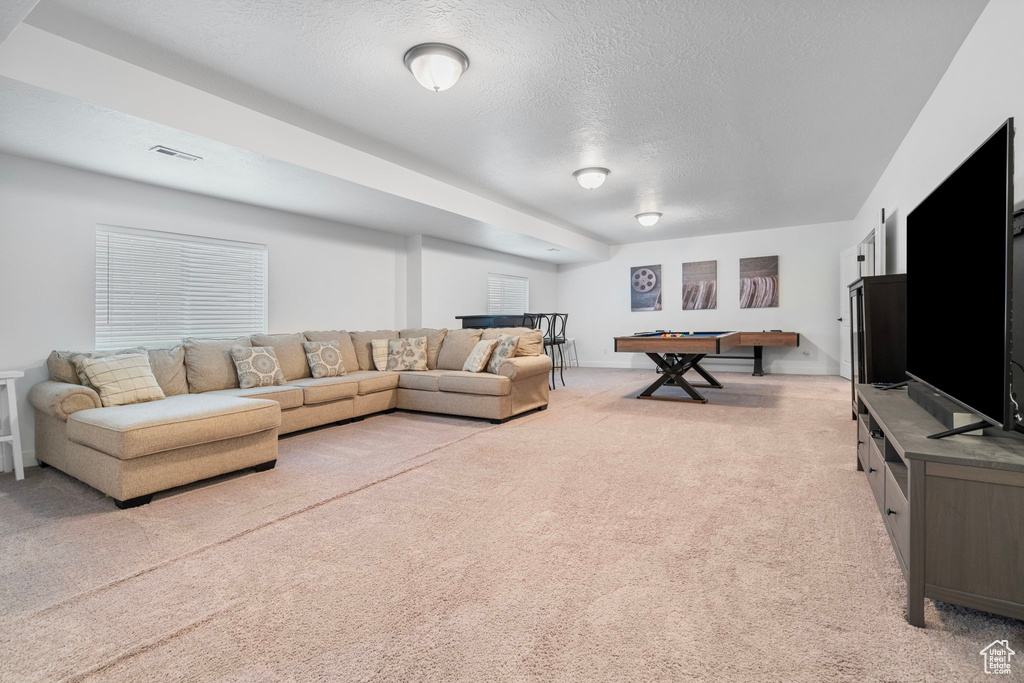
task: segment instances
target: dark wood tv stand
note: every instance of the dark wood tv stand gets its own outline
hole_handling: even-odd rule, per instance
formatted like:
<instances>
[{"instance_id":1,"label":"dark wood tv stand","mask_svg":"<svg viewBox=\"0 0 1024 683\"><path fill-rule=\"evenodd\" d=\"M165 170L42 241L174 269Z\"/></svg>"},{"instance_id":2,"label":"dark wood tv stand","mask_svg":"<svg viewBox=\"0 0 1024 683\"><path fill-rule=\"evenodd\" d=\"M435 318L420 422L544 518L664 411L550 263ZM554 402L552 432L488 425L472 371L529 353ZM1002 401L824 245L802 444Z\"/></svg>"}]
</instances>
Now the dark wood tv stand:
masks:
<instances>
[{"instance_id":1,"label":"dark wood tv stand","mask_svg":"<svg viewBox=\"0 0 1024 683\"><path fill-rule=\"evenodd\" d=\"M986 429L986 436L956 436L937 441L926 437L944 429L943 425L901 391L882 391L864 383L857 386L858 443L856 468L865 472L907 584L907 620L914 626L924 627L924 597L1024 620L1024 440L1017 434Z\"/></svg>"}]
</instances>

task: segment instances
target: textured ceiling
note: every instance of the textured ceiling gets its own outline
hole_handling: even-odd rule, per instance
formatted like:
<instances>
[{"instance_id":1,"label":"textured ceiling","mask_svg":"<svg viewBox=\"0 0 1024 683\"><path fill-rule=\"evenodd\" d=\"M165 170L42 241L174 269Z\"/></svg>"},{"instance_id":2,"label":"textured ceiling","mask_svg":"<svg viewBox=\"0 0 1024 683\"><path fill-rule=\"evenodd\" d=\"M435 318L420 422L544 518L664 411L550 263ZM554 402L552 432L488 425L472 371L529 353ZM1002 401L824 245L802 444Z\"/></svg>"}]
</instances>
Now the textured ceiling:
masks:
<instances>
[{"instance_id":1,"label":"textured ceiling","mask_svg":"<svg viewBox=\"0 0 1024 683\"><path fill-rule=\"evenodd\" d=\"M986 3L982 0L721 0L654 2L639 0L458 1L384 2L377 0L177 0L172 3L132 0L42 0L27 20L35 26L406 165L475 183L483 194L507 198L617 243L848 219L856 213ZM437 95L418 86L400 62L406 48L423 41L447 41L467 51L472 67L453 89ZM607 165L613 173L602 189L588 193L576 186L570 172L586 165ZM666 217L653 229L643 229L631 218L635 212L662 211Z\"/></svg>"},{"instance_id":2,"label":"textured ceiling","mask_svg":"<svg viewBox=\"0 0 1024 683\"><path fill-rule=\"evenodd\" d=\"M590 260L561 246L557 252L548 251L555 245L438 209L160 125L0 77L0 151L153 184L404 235L425 234L545 261L566 263ZM148 150L155 143L202 156L202 162L188 162L164 156Z\"/></svg>"}]
</instances>

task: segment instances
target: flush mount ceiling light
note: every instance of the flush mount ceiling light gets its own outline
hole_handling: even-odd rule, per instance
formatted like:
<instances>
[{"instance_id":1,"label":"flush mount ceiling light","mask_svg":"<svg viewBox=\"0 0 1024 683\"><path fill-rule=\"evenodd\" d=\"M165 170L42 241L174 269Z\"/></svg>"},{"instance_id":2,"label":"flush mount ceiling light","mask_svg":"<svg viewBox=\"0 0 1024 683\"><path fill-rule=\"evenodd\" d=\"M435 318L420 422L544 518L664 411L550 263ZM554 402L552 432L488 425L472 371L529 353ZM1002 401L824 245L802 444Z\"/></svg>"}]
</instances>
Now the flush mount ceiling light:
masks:
<instances>
[{"instance_id":1,"label":"flush mount ceiling light","mask_svg":"<svg viewBox=\"0 0 1024 683\"><path fill-rule=\"evenodd\" d=\"M468 57L460 50L450 45L439 43L426 43L415 46L408 50L404 57L405 65L423 87L438 92L449 89L456 83L469 66Z\"/></svg>"},{"instance_id":2,"label":"flush mount ceiling light","mask_svg":"<svg viewBox=\"0 0 1024 683\"><path fill-rule=\"evenodd\" d=\"M584 189L596 189L604 184L604 179L612 172L607 169L594 166L588 168L583 168L571 175L576 179Z\"/></svg>"},{"instance_id":3,"label":"flush mount ceiling light","mask_svg":"<svg viewBox=\"0 0 1024 683\"><path fill-rule=\"evenodd\" d=\"M601 186L610 172L608 169L599 167L589 167L575 171L573 175L584 189L595 189Z\"/></svg>"},{"instance_id":4,"label":"flush mount ceiling light","mask_svg":"<svg viewBox=\"0 0 1024 683\"><path fill-rule=\"evenodd\" d=\"M663 214L658 212L646 212L635 215L635 217L642 226L647 227L653 227L659 220Z\"/></svg>"}]
</instances>

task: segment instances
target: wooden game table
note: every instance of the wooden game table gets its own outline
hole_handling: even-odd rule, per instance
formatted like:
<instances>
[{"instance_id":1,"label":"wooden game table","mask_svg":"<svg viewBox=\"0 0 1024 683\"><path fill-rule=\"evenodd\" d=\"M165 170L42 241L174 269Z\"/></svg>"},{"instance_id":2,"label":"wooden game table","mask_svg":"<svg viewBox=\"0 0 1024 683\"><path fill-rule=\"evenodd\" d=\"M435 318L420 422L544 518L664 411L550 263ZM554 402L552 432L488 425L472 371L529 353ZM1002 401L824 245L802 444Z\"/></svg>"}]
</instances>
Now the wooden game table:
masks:
<instances>
[{"instance_id":1,"label":"wooden game table","mask_svg":"<svg viewBox=\"0 0 1024 683\"><path fill-rule=\"evenodd\" d=\"M661 376L636 398L708 403L707 399L696 387L723 388L723 384L699 364L709 354L719 358L751 358L754 362L754 376L763 376L763 346L799 346L799 333L774 331L756 332L723 331L705 332L685 332L655 331L614 338L615 352L644 353L654 361ZM685 398L652 395L662 386L675 386L683 389L691 398ZM751 346L754 350L754 356L730 356L721 354L741 346ZM697 372L707 383L693 385L682 376L690 370Z\"/></svg>"}]
</instances>

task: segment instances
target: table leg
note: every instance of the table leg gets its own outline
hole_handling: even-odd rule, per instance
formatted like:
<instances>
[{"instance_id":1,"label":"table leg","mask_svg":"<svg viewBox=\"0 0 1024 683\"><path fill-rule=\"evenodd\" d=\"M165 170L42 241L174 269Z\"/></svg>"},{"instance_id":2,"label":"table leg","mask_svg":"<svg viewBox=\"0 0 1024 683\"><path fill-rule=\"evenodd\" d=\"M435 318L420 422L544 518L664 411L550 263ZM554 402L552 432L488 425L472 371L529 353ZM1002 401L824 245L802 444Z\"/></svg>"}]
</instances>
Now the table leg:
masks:
<instances>
[{"instance_id":1,"label":"table leg","mask_svg":"<svg viewBox=\"0 0 1024 683\"><path fill-rule=\"evenodd\" d=\"M753 376L763 376L763 347L759 346L753 346L754 357L754 365Z\"/></svg>"},{"instance_id":2,"label":"table leg","mask_svg":"<svg viewBox=\"0 0 1024 683\"><path fill-rule=\"evenodd\" d=\"M713 388L722 388L725 386L698 363L695 362L691 368L704 378L708 383L708 387Z\"/></svg>"},{"instance_id":3,"label":"table leg","mask_svg":"<svg viewBox=\"0 0 1024 683\"><path fill-rule=\"evenodd\" d=\"M662 375L636 398L674 401L707 403L708 399L686 380L683 376L689 369L693 368L700 359L704 357L704 354L672 355L673 359L679 358L676 362L671 363L660 355L655 353L646 353L662 371ZM653 396L654 392L666 385L677 386L683 389L691 398L687 399L663 396Z\"/></svg>"}]
</instances>

